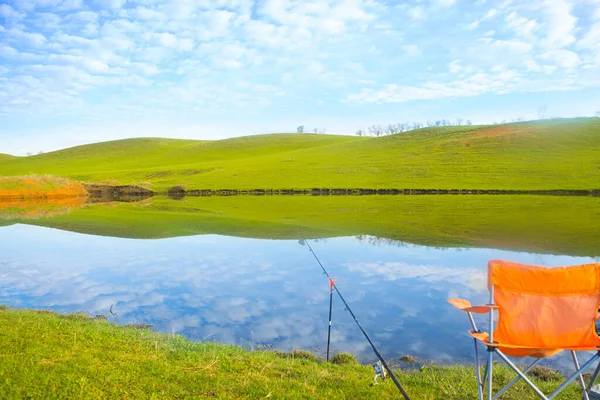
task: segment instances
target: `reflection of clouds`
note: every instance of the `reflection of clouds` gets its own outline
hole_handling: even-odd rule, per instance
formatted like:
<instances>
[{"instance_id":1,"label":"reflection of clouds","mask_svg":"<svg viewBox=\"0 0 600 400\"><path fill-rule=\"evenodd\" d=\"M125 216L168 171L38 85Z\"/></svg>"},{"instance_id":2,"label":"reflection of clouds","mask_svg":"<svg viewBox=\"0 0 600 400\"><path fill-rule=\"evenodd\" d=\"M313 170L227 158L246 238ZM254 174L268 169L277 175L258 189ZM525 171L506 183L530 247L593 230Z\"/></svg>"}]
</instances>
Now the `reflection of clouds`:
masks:
<instances>
[{"instance_id":1,"label":"reflection of clouds","mask_svg":"<svg viewBox=\"0 0 600 400\"><path fill-rule=\"evenodd\" d=\"M87 236L28 226L12 226L0 229L4 266L0 267L0 302L18 307L49 308L62 312L83 311L93 314L106 314L111 306L118 315L117 323L150 323L159 331L180 333L196 341L213 334L216 341L243 345L270 344L279 349L305 348L325 352L329 296L329 285L309 252L294 241L275 241L207 236L201 236L147 241ZM471 361L472 343L465 339L468 322L464 315L447 306L446 299L452 294L478 301L485 298L485 265L488 258L509 258L524 262L529 260L520 253L503 253L504 257L495 257L483 251L457 252L420 247L375 246L348 238L328 240L315 246L331 274L338 277L338 286L360 321L385 356L389 358L412 352L421 359ZM350 351L366 361L374 360L370 347L336 296L333 314L332 343L334 351ZM461 265L481 265L481 268L462 268Z\"/></svg>"},{"instance_id":2,"label":"reflection of clouds","mask_svg":"<svg viewBox=\"0 0 600 400\"><path fill-rule=\"evenodd\" d=\"M402 262L356 262L343 264L351 271L358 272L367 277L377 277L392 281L404 279L416 279L431 283L439 283L437 282L464 284L475 290L485 290L486 286L487 276L485 270L470 268L447 268L439 266L427 265L413 265ZM369 281L376 284L378 281Z\"/></svg>"}]
</instances>

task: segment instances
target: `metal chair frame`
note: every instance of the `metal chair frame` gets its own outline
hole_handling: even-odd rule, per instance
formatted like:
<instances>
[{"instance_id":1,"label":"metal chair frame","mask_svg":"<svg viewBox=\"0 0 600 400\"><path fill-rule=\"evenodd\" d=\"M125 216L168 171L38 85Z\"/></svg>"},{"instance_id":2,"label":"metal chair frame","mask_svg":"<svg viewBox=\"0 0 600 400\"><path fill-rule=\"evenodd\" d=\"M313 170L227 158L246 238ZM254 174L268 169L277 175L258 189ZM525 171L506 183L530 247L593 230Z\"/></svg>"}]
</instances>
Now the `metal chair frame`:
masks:
<instances>
[{"instance_id":1,"label":"metal chair frame","mask_svg":"<svg viewBox=\"0 0 600 400\"><path fill-rule=\"evenodd\" d=\"M583 400L589 400L589 394L594 383L600 373L600 362L597 366L587 387L583 379L582 372L600 359L600 350L595 354L586 362L581 367L575 351L570 351L576 372L571 375L556 389L551 393L547 395L537 388L526 375L542 358L537 358L522 371L503 353L495 346L485 345L488 353L486 365L482 379L479 358L478 340L474 338L476 376L479 400L493 400L497 399L501 396L511 387L517 382L522 379L541 399L546 400L552 399L568 386L573 380L578 379L583 392L582 397ZM493 382L493 359L494 353L511 368L518 375L514 379L494 395L492 386ZM494 320L494 307L489 307L489 335L488 342L493 344ZM477 327L471 312L467 311L468 316L472 327L471 333L477 333L481 332ZM490 300L488 306L495 306L494 301L494 286L490 284Z\"/></svg>"}]
</instances>

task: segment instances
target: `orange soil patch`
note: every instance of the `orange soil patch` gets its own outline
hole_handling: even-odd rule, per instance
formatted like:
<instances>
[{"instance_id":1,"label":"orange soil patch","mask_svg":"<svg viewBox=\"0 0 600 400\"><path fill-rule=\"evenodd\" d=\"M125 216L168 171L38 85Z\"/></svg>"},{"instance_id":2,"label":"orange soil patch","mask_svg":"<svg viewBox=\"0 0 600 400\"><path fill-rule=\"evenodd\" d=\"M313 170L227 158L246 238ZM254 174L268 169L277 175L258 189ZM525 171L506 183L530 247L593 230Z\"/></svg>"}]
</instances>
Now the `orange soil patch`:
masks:
<instances>
[{"instance_id":1,"label":"orange soil patch","mask_svg":"<svg viewBox=\"0 0 600 400\"><path fill-rule=\"evenodd\" d=\"M0 219L28 218L33 219L47 217L60 214L63 214L82 207L85 205L85 197L72 197L43 199L15 200L0 200Z\"/></svg>"},{"instance_id":2,"label":"orange soil patch","mask_svg":"<svg viewBox=\"0 0 600 400\"><path fill-rule=\"evenodd\" d=\"M481 140L485 140L488 138L496 138L502 140L511 140L515 138L536 133L535 128L530 127L510 126L504 126L500 125L485 129L476 131L467 135L466 135L459 139L467 147L469 147L471 143L476 143Z\"/></svg>"},{"instance_id":3,"label":"orange soil patch","mask_svg":"<svg viewBox=\"0 0 600 400\"><path fill-rule=\"evenodd\" d=\"M504 126L496 126L474 132L471 136L479 137L484 136L494 137L503 136L513 136L529 134L535 133L535 128L530 126L524 129L526 127L507 125L509 126Z\"/></svg>"},{"instance_id":4,"label":"orange soil patch","mask_svg":"<svg viewBox=\"0 0 600 400\"><path fill-rule=\"evenodd\" d=\"M80 183L69 181L58 181L54 182L51 178L44 177L39 179L27 178L20 179L18 178L10 180L12 186L18 187L4 188L0 188L0 199L46 199L70 197L82 196L86 196L87 192ZM51 186L52 182L55 184Z\"/></svg>"}]
</instances>

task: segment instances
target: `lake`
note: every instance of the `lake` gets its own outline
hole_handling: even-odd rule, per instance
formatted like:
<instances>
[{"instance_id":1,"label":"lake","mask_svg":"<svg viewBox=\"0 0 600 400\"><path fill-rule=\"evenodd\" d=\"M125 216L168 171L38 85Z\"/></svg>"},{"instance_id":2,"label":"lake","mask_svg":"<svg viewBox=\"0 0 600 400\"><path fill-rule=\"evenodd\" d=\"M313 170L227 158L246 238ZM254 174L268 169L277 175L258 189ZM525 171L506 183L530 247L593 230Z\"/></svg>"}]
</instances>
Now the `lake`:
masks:
<instances>
[{"instance_id":1,"label":"lake","mask_svg":"<svg viewBox=\"0 0 600 400\"><path fill-rule=\"evenodd\" d=\"M180 334L190 339L236 344L247 348L308 349L324 356L326 345L330 285L300 236L305 235L362 324L387 359L409 354L422 361L471 363L472 343L465 334L470 325L465 315L445 303L448 298L458 296L476 303L487 302L486 279L487 262L493 258L549 266L589 263L600 260L600 201L596 198L528 196L386 196L328 197L294 196L256 197L158 198L129 203L43 202L0 203L0 303L17 308L30 308L101 315L119 324L151 324L153 330ZM376 360L371 349L338 298L334 297L332 351L351 352L367 363Z\"/></svg>"}]
</instances>

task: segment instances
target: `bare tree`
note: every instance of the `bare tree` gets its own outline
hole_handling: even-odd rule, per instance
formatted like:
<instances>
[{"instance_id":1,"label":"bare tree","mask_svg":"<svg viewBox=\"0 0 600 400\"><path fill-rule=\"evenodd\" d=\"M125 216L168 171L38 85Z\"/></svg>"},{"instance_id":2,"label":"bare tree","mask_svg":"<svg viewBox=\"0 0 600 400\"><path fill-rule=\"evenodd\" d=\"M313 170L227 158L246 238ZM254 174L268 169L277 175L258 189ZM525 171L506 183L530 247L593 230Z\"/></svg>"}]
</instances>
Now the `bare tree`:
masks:
<instances>
[{"instance_id":1,"label":"bare tree","mask_svg":"<svg viewBox=\"0 0 600 400\"><path fill-rule=\"evenodd\" d=\"M297 133L304 133L304 125L301 125L297 127Z\"/></svg>"},{"instance_id":2,"label":"bare tree","mask_svg":"<svg viewBox=\"0 0 600 400\"><path fill-rule=\"evenodd\" d=\"M471 126L472 125L472 121L470 120L466 120L465 124L468 126Z\"/></svg>"},{"instance_id":3,"label":"bare tree","mask_svg":"<svg viewBox=\"0 0 600 400\"><path fill-rule=\"evenodd\" d=\"M369 132L373 135L377 137L381 136L385 133L385 129L383 126L379 125L373 125L369 127Z\"/></svg>"},{"instance_id":4,"label":"bare tree","mask_svg":"<svg viewBox=\"0 0 600 400\"><path fill-rule=\"evenodd\" d=\"M427 120L427 127L430 127L437 126L436 123L436 121L431 120Z\"/></svg>"},{"instance_id":5,"label":"bare tree","mask_svg":"<svg viewBox=\"0 0 600 400\"><path fill-rule=\"evenodd\" d=\"M360 136L364 136L366 135L364 130L360 129L356 131L355 134L355 135Z\"/></svg>"},{"instance_id":6,"label":"bare tree","mask_svg":"<svg viewBox=\"0 0 600 400\"><path fill-rule=\"evenodd\" d=\"M456 124L457 126L461 126L462 125L463 119L461 118L457 118L456 120Z\"/></svg>"},{"instance_id":7,"label":"bare tree","mask_svg":"<svg viewBox=\"0 0 600 400\"><path fill-rule=\"evenodd\" d=\"M544 119L547 110L547 106L545 103L544 105L540 105L537 110L537 114L538 120Z\"/></svg>"},{"instance_id":8,"label":"bare tree","mask_svg":"<svg viewBox=\"0 0 600 400\"><path fill-rule=\"evenodd\" d=\"M422 123L414 122L412 125L412 130L420 129L424 126L423 125Z\"/></svg>"}]
</instances>

